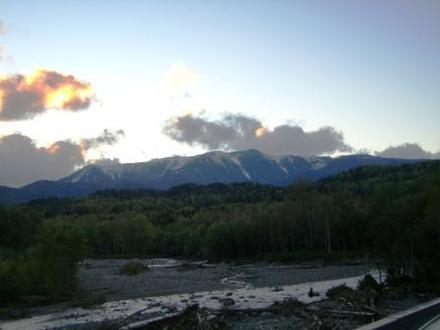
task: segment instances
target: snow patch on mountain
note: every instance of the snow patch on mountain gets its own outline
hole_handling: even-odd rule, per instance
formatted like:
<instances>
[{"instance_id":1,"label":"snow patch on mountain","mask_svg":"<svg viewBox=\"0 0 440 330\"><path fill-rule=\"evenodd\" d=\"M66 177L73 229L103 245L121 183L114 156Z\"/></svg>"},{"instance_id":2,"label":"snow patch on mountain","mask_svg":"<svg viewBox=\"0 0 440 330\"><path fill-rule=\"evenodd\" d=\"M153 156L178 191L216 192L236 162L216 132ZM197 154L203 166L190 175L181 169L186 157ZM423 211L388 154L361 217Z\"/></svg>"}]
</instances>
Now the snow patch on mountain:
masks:
<instances>
[{"instance_id":1,"label":"snow patch on mountain","mask_svg":"<svg viewBox=\"0 0 440 330\"><path fill-rule=\"evenodd\" d=\"M147 162L104 165L90 165L58 181L66 183L87 183L96 185L102 188L129 188L133 187L159 189L167 189L174 186L186 183L206 184L251 181L264 184L287 185L299 179L315 180L327 176L336 174L362 165L396 165L411 162L406 160L384 158L367 155L351 155L334 158L326 156L309 156L305 157L292 155L278 156L270 156L255 150L246 150L233 152L214 151L195 156L174 156L161 159L154 159Z\"/></svg>"}]
</instances>

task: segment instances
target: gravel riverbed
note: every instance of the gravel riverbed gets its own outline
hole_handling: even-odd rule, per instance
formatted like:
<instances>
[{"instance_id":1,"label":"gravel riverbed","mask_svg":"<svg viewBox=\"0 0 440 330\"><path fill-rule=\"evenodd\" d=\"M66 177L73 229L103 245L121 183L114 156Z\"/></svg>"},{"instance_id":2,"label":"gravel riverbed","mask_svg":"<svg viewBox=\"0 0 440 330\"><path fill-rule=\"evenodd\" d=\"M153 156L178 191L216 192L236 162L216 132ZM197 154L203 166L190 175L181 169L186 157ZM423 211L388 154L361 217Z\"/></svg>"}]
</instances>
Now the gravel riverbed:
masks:
<instances>
[{"instance_id":1,"label":"gravel riverbed","mask_svg":"<svg viewBox=\"0 0 440 330\"><path fill-rule=\"evenodd\" d=\"M148 270L140 274L128 276L120 273L121 266L126 263L128 259L90 259L83 262L78 274L79 288L82 292L101 294L108 300L114 300L169 295L173 294L192 293L202 291L248 288L271 287L309 282L329 280L357 276L364 274L371 268L365 265L336 265L324 266L318 263L297 265L286 265L265 263L239 264L222 263L208 264L191 263L170 259L134 259L147 266Z\"/></svg>"},{"instance_id":2,"label":"gravel riverbed","mask_svg":"<svg viewBox=\"0 0 440 330\"><path fill-rule=\"evenodd\" d=\"M90 259L84 261L80 266L78 277L80 296L102 296L108 302L85 308L69 306L69 302L56 306L42 306L28 312L19 319L0 323L0 329L12 330L29 329L93 329L105 326L112 329L129 328L139 324L146 324L158 318L163 319L181 313L191 306L195 306L215 312L227 310L236 311L230 316L222 316L226 329L312 329L317 321L300 313L278 314L266 310L288 298L318 309L336 309L345 307L326 300L325 294L329 289L343 284L355 288L364 275L372 270L366 265L324 265L316 263L290 265L265 263L244 264L193 262L170 259L135 259L135 261L145 266L145 271L135 275L125 275L121 273L121 266L134 259ZM387 301L379 307L387 314L412 306L428 298L404 299L400 296L395 300ZM351 317L342 319L323 319L335 329L352 329L363 323ZM380 276L377 271L372 271L373 275L377 280ZM310 295L311 288L317 295ZM186 327L178 329L193 329Z\"/></svg>"}]
</instances>

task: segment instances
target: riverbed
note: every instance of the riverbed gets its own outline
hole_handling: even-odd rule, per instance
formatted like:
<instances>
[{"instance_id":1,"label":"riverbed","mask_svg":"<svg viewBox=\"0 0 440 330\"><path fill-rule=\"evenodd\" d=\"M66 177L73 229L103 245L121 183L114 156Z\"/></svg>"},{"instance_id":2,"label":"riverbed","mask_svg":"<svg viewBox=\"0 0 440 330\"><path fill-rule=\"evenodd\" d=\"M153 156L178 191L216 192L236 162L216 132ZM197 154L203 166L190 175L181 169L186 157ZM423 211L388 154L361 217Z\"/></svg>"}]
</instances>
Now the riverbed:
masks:
<instances>
[{"instance_id":1,"label":"riverbed","mask_svg":"<svg viewBox=\"0 0 440 330\"><path fill-rule=\"evenodd\" d=\"M55 306L39 307L21 319L0 323L0 329L70 329L86 327L92 329L103 324L123 322L123 324L133 324L166 317L180 312L189 306L196 304L201 307L216 310L224 308L243 309L264 308L288 298L293 298L308 304L323 299L328 289L341 284L355 287L360 279L371 270L369 266L361 264L345 265L325 265L318 263L299 264L243 263L209 263L201 261L194 262L170 259L135 259L146 267L145 271L136 275L121 275L120 267L130 260L124 259L89 259L81 263L78 275L78 286L80 295L102 295L107 302L90 308L71 307L68 303ZM312 287L316 295L311 298L308 293Z\"/></svg>"},{"instance_id":2,"label":"riverbed","mask_svg":"<svg viewBox=\"0 0 440 330\"><path fill-rule=\"evenodd\" d=\"M362 275L369 271L371 267L363 264L343 265L324 265L320 263L288 264L258 263L217 263L193 262L170 259L132 259L146 266L147 270L141 274L128 276L120 273L121 266L126 263L128 259L89 259L82 263L78 276L80 291L89 293L102 294L108 300L128 299L218 290L231 290L243 288L251 288L272 287L358 276Z\"/></svg>"}]
</instances>

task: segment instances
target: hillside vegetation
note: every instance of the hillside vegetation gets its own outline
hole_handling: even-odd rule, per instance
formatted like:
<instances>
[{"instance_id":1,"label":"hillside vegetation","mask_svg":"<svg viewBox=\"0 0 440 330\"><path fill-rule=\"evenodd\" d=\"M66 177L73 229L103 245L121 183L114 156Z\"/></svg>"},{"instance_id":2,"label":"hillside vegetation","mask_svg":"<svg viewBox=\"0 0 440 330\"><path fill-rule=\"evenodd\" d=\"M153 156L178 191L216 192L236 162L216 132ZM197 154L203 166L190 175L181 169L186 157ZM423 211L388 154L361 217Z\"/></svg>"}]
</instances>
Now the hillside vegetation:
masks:
<instances>
[{"instance_id":1,"label":"hillside vegetation","mask_svg":"<svg viewBox=\"0 0 440 330\"><path fill-rule=\"evenodd\" d=\"M390 280L405 277L420 283L435 283L440 276L440 161L431 161L394 167L366 166L314 183L300 182L285 188L248 183L230 184L215 184L207 186L185 185L161 192L150 190L106 190L87 197L75 198L36 200L19 206L0 206L0 298L3 303L36 294L55 299L66 297L75 290L75 273L78 262L84 257L103 256L158 256L196 258L207 258L211 260L256 259L299 261L317 258L334 261L349 257L370 258L389 271Z\"/></svg>"}]
</instances>

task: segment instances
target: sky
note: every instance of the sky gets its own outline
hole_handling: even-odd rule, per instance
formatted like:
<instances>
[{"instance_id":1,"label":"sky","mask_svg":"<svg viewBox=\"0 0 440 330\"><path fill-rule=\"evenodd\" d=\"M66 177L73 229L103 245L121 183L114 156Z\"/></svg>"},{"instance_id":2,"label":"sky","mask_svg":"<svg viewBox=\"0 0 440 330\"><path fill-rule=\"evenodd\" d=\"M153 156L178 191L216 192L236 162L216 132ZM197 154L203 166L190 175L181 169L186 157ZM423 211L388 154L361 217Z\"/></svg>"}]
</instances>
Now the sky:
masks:
<instances>
[{"instance_id":1,"label":"sky","mask_svg":"<svg viewBox=\"0 0 440 330\"><path fill-rule=\"evenodd\" d=\"M90 162L135 162L174 155L192 155L216 149L231 150L254 148L270 154L334 155L363 152L390 157L419 158L439 158L440 145L440 2L436 0L339 0L165 1L50 1L0 0L0 164L0 185L18 186L40 179L57 179Z\"/></svg>"}]
</instances>

